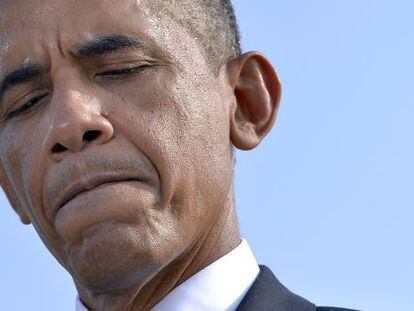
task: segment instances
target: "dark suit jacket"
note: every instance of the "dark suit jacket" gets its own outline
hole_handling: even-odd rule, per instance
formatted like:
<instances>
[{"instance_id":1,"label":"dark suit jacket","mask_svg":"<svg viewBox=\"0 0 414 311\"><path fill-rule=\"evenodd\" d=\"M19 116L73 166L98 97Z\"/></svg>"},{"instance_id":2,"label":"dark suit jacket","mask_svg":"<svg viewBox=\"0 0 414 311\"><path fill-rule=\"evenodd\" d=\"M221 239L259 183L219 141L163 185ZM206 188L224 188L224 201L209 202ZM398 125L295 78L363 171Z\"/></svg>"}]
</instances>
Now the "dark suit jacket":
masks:
<instances>
[{"instance_id":1,"label":"dark suit jacket","mask_svg":"<svg viewBox=\"0 0 414 311\"><path fill-rule=\"evenodd\" d=\"M237 311L356 311L348 309L328 307L318 307L305 299L294 294L281 284L268 267L260 265L260 272L257 278L237 309Z\"/></svg>"}]
</instances>

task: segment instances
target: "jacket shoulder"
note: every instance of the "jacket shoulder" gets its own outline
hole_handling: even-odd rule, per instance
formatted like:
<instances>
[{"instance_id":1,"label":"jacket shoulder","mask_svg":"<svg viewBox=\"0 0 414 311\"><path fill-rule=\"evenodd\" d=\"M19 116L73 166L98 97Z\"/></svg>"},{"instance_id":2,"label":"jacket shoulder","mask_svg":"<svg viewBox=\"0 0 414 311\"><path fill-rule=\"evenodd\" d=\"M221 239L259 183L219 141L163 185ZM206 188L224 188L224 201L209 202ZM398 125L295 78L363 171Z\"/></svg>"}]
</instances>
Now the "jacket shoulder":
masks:
<instances>
[{"instance_id":1,"label":"jacket shoulder","mask_svg":"<svg viewBox=\"0 0 414 311\"><path fill-rule=\"evenodd\" d=\"M252 286L242 300L236 311L251 311L255 310L266 311L342 311L357 311L349 309L330 307L319 307L305 299L291 292L279 282L270 269L266 266L260 265L260 272Z\"/></svg>"},{"instance_id":2,"label":"jacket shoulder","mask_svg":"<svg viewBox=\"0 0 414 311\"><path fill-rule=\"evenodd\" d=\"M251 311L255 310L266 311L315 311L316 309L314 304L299 296L291 292L284 286L280 283L268 267L260 264L260 272L252 286L243 299L238 308L237 311Z\"/></svg>"}]
</instances>

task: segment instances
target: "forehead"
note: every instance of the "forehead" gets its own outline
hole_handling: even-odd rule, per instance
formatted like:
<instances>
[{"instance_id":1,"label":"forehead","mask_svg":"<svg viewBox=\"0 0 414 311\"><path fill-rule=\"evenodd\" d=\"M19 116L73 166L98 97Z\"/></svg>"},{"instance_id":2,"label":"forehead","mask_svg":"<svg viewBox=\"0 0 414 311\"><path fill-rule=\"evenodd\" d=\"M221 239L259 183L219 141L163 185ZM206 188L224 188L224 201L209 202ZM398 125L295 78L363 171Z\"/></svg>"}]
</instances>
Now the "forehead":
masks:
<instances>
[{"instance_id":1,"label":"forehead","mask_svg":"<svg viewBox=\"0 0 414 311\"><path fill-rule=\"evenodd\" d=\"M138 0L119 0L115 1L105 0L18 0L0 0L0 21L3 27L11 26L12 27L24 27L28 25L35 26L45 26L52 27L58 25L64 26L68 24L76 27L75 23L95 22L99 24L104 24L108 21L117 20L119 24L123 24L119 17L131 17L135 14L145 11L144 4Z\"/></svg>"},{"instance_id":2,"label":"forehead","mask_svg":"<svg viewBox=\"0 0 414 311\"><path fill-rule=\"evenodd\" d=\"M23 62L28 58L40 58L57 49L64 50L72 48L76 43L89 40L102 34L119 33L136 35L143 39L148 39L151 31L149 26L151 18L147 9L139 0L30 0L0 0L0 72L4 66Z\"/></svg>"}]
</instances>

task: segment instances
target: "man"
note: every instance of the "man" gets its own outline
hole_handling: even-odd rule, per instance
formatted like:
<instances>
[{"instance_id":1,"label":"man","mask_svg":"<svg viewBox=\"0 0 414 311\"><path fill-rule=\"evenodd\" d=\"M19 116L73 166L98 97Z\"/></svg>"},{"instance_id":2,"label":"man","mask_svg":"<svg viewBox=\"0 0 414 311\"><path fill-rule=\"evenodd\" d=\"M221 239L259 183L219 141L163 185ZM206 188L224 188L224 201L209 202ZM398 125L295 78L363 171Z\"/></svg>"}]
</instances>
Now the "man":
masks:
<instances>
[{"instance_id":1,"label":"man","mask_svg":"<svg viewBox=\"0 0 414 311\"><path fill-rule=\"evenodd\" d=\"M32 223L46 246L72 276L79 294L77 310L335 310L319 308L285 289L265 266L258 266L245 240L240 238L233 195L234 147L244 150L254 149L272 128L280 100L281 90L278 78L267 58L256 52L241 54L237 26L231 3L225 0L182 0L172 1L150 0L31 0L0 0L0 182L12 206L26 225Z\"/></svg>"}]
</instances>

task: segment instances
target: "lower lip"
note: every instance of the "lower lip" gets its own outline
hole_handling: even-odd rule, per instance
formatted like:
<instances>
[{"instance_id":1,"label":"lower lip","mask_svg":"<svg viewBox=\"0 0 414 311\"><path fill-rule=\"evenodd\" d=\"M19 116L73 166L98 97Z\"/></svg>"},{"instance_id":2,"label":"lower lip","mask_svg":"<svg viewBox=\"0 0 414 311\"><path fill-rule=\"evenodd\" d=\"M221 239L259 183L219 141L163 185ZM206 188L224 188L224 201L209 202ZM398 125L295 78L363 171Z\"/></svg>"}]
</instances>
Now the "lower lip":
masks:
<instances>
[{"instance_id":1,"label":"lower lip","mask_svg":"<svg viewBox=\"0 0 414 311\"><path fill-rule=\"evenodd\" d=\"M135 217L140 214L140 208L146 208L154 204L155 195L154 190L148 183L137 180L127 180L121 181L105 183L86 191L80 193L67 202L55 213L54 224L57 231L61 236L70 241L74 240L87 228L95 224L115 221L118 222L128 222Z\"/></svg>"},{"instance_id":2,"label":"lower lip","mask_svg":"<svg viewBox=\"0 0 414 311\"><path fill-rule=\"evenodd\" d=\"M101 190L101 189L109 187L113 185L129 183L133 183L142 182L138 180L120 180L122 181L107 182L103 183L92 188L91 189L85 190L79 193L63 204L61 207L63 207L73 200L80 198L83 196L84 196L91 192Z\"/></svg>"},{"instance_id":3,"label":"lower lip","mask_svg":"<svg viewBox=\"0 0 414 311\"><path fill-rule=\"evenodd\" d=\"M70 205L76 204L76 202L82 200L82 198L86 197L89 195L93 195L94 192L101 191L114 186L118 186L128 184L139 185L143 186L143 182L139 180L120 180L122 181L107 182L99 185L95 187L81 192L76 195L62 205L57 209L55 213L55 218L57 213L62 209Z\"/></svg>"}]
</instances>

